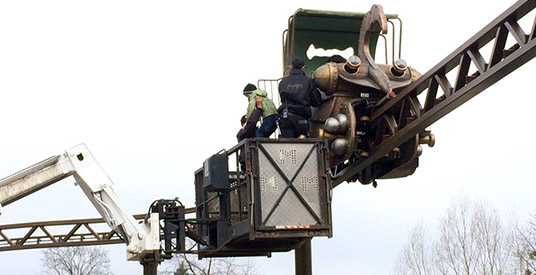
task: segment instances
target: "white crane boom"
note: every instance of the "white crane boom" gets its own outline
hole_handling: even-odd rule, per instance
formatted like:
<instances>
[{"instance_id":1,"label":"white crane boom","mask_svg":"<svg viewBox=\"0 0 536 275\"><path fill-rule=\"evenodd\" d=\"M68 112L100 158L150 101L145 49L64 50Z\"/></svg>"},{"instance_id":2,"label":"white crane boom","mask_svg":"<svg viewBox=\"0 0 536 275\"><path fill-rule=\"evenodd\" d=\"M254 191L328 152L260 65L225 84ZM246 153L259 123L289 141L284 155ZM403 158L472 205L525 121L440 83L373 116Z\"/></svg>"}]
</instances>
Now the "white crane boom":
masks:
<instances>
[{"instance_id":1,"label":"white crane boom","mask_svg":"<svg viewBox=\"0 0 536 275\"><path fill-rule=\"evenodd\" d=\"M72 175L86 195L110 227L119 234L127 244L127 260L141 260L147 255L153 255L160 252L159 213L151 213L149 218L141 224L137 224L134 218L125 211L113 189L111 179L95 160L85 144L81 144L66 151L61 155L51 157L5 178L0 181L0 214L2 207Z\"/></svg>"}]
</instances>

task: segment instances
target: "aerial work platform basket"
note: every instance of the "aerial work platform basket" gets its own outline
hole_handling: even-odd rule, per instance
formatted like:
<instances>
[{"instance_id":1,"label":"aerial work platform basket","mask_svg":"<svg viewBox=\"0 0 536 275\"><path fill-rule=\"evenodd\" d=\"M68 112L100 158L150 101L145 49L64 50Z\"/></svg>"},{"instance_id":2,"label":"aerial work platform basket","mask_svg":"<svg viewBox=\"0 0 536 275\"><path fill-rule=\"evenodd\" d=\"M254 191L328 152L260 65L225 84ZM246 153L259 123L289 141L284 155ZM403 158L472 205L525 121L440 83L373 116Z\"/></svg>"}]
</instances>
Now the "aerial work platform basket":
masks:
<instances>
[{"instance_id":1,"label":"aerial work platform basket","mask_svg":"<svg viewBox=\"0 0 536 275\"><path fill-rule=\"evenodd\" d=\"M253 139L243 141L228 151L223 151L207 159L202 168L195 172L197 234L203 238L208 245L199 247L199 257L238 256L269 256L271 252L288 251L301 244L303 240L318 236L332 237L330 194L330 181L327 164L327 142L319 139L283 139L279 140L265 139Z\"/></svg>"}]
</instances>

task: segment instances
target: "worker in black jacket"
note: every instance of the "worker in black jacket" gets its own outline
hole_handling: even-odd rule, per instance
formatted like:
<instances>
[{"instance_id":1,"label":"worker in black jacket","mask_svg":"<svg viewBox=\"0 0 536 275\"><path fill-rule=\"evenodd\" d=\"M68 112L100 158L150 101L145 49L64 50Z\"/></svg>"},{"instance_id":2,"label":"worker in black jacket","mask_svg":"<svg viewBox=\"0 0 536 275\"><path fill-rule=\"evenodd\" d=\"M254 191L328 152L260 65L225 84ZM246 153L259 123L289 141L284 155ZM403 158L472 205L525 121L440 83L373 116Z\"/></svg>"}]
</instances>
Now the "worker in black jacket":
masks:
<instances>
[{"instance_id":1,"label":"worker in black jacket","mask_svg":"<svg viewBox=\"0 0 536 275\"><path fill-rule=\"evenodd\" d=\"M279 123L281 134L280 138L286 138L309 137L309 125L308 121L311 116L311 106L316 107L320 105L321 101L321 96L313 80L304 74L305 64L302 58L294 58L291 65L289 75L283 78L279 84L279 90L281 101L281 105L278 110L280 118Z\"/></svg>"},{"instance_id":2,"label":"worker in black jacket","mask_svg":"<svg viewBox=\"0 0 536 275\"><path fill-rule=\"evenodd\" d=\"M241 117L241 123L242 127L237 134L237 138L238 142L248 138L252 138L256 137L256 132L257 128L256 125L260 118L263 112L262 105L264 97L259 96L255 96L255 108L247 119L245 115ZM239 159L240 167L241 171L245 171L246 166L245 159L245 148L241 148L239 154Z\"/></svg>"},{"instance_id":3,"label":"worker in black jacket","mask_svg":"<svg viewBox=\"0 0 536 275\"><path fill-rule=\"evenodd\" d=\"M237 134L237 138L238 142L242 141L243 139L256 137L256 132L257 128L256 125L260 118L263 112L262 105L264 98L260 96L255 96L255 108L247 119L245 115L241 119L241 123L242 127Z\"/></svg>"}]
</instances>

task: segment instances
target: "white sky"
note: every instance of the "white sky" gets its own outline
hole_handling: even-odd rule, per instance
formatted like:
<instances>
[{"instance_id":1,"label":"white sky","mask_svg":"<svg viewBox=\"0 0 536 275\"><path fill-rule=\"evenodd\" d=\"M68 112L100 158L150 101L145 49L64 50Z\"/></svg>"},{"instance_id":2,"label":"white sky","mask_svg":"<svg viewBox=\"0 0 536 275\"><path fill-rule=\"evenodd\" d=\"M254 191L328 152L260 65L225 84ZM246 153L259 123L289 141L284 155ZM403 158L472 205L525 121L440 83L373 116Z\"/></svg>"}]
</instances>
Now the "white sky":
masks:
<instances>
[{"instance_id":1,"label":"white sky","mask_svg":"<svg viewBox=\"0 0 536 275\"><path fill-rule=\"evenodd\" d=\"M0 81L2 137L0 144L0 179L84 141L115 183L114 187L127 209L133 213L144 213L153 199L178 197L189 206L194 204L193 174L205 158L221 149L234 146L239 117L246 111L246 102L240 92L246 83L262 78L278 78L281 74L281 33L286 27L288 17L298 8L367 12L373 3L382 4L386 13L398 13L404 22L402 57L423 74L516 1L461 0L439 1L414 0L356 1L152 1L52 1L0 1ZM534 78L536 63L533 60L432 126L437 138L436 147L425 149L416 173L408 178L380 182L377 189L356 183L343 184L335 189L332 207L334 234L332 239L322 238L313 240L314 274L389 274L411 227L419 221L432 228L453 197L462 194L489 201L507 215L515 211L521 218L534 209L535 129L528 126L535 111L532 101L534 90L530 85ZM1 224L33 221L98 217L97 213L81 191L69 179L6 207L0 219ZM38 274L40 251L0 252L1 274ZM294 259L292 251L254 260L261 274L294 274ZM142 274L139 263L126 262L124 245L109 246L114 274Z\"/></svg>"}]
</instances>

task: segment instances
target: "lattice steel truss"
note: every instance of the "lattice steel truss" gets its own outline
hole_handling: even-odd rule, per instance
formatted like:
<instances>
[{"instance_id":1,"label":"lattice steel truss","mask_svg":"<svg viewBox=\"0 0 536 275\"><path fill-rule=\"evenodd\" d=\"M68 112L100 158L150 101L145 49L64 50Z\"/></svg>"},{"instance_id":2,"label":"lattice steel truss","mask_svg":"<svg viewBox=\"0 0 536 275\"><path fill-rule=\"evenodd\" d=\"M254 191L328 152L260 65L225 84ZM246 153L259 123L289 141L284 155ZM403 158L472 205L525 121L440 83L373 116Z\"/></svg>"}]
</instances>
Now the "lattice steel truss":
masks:
<instances>
[{"instance_id":1,"label":"lattice steel truss","mask_svg":"<svg viewBox=\"0 0 536 275\"><path fill-rule=\"evenodd\" d=\"M69 246L83 246L113 244L124 243L124 240L113 230L104 231L96 229L99 227L107 227L103 218L93 218L91 219L84 219L36 222L23 223L6 225L0 225L0 251L20 250L22 249L43 248ZM143 219L146 215L134 215L137 220ZM50 233L59 231L68 233Z\"/></svg>"},{"instance_id":2,"label":"lattice steel truss","mask_svg":"<svg viewBox=\"0 0 536 275\"><path fill-rule=\"evenodd\" d=\"M115 231L110 230L103 218L91 218L89 219L81 219L50 221L33 222L14 224L0 225L0 251L6 251L27 249L56 247L102 245L124 243L124 240ZM138 214L133 217L141 222L146 216L146 214ZM191 214L195 212L195 208L187 208L184 213Z\"/></svg>"}]
</instances>

